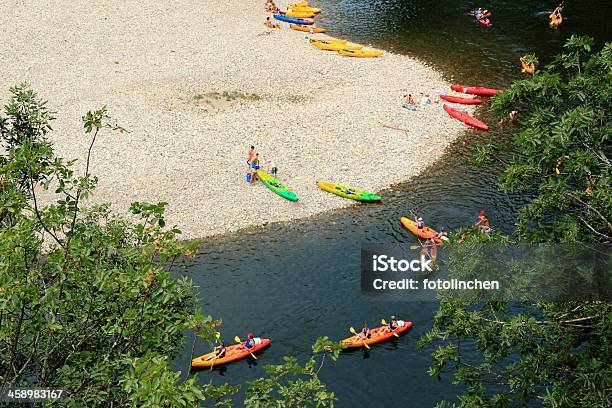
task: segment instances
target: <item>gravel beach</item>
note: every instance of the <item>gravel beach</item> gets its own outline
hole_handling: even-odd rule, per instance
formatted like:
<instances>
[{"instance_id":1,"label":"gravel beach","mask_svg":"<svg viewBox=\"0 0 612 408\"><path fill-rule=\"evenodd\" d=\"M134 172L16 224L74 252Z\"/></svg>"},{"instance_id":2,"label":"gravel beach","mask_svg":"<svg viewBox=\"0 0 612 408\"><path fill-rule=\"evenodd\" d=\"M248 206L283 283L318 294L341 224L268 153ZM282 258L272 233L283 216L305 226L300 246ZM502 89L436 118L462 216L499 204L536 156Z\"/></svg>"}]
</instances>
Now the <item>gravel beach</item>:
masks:
<instances>
[{"instance_id":1,"label":"gravel beach","mask_svg":"<svg viewBox=\"0 0 612 408\"><path fill-rule=\"evenodd\" d=\"M90 138L82 132L82 114L107 104L110 116L131 133L102 133L95 144L91 171L101 179L92 201L112 203L114 210L124 212L132 201L168 201L168 224L179 224L186 238L198 238L271 222L290 220L353 204L347 200L322 191L314 183L319 180L338 182L375 192L416 175L435 160L465 127L442 111L442 104L427 105L414 112L401 107L401 95L450 93L449 86L440 73L413 58L387 53L379 59L350 58L314 48L304 38L310 34L293 31L284 23L279 31L264 28L263 1L132 1L128 2L67 0L26 2L6 0L0 4L0 103L5 104L10 86L25 80L58 112L52 137L59 155L77 159L82 167ZM245 180L247 147L254 144L266 170L266 160L273 160L279 167L278 178L289 185L300 197L297 203L286 201L258 183L249 186Z\"/></svg>"}]
</instances>

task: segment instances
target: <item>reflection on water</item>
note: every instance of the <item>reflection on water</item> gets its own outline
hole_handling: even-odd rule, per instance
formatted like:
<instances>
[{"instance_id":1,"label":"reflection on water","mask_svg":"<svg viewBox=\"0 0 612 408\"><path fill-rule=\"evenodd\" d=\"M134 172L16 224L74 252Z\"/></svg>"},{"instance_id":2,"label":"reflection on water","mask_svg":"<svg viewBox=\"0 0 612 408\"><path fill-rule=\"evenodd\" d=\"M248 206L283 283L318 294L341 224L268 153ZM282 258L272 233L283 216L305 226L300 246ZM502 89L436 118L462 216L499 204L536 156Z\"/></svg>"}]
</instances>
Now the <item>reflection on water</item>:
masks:
<instances>
[{"instance_id":1,"label":"reflection on water","mask_svg":"<svg viewBox=\"0 0 612 408\"><path fill-rule=\"evenodd\" d=\"M263 365L281 362L282 356L292 355L305 359L316 337L326 335L336 340L349 336L348 326L361 326L365 321L374 326L391 314L414 323L413 329L401 338L373 347L371 351L360 350L343 354L336 364L327 362L320 375L340 399L339 406L432 406L439 400L457 395L449 377L440 382L428 378L429 353L416 349L416 340L429 329L436 303L393 303L366 299L360 295L360 245L366 242L388 242L415 243L415 239L401 227L398 219L414 210L433 226L450 229L472 223L480 209L484 209L496 228L510 232L519 200L496 191L495 168L479 169L472 165L473 145L478 141L510 137L496 128L486 134L467 131L447 152L439 162L414 179L382 192L384 203L380 205L361 205L301 221L264 227L205 241L202 254L188 273L200 287L201 305L205 312L223 318L224 341L230 341L236 334L245 338L248 331L272 339L272 346L255 361L244 360L218 370L198 372L200 382L242 384L263 374ZM333 0L313 3L324 10L319 22L333 35L420 57L461 81L503 87L521 75L517 58L525 52L536 52L542 62L551 58L571 33L588 34L604 39L606 23L603 18L606 2L588 1L574 2L566 7L567 20L555 32L547 26L547 11L553 8L552 1L490 1L485 5L493 11L493 27L486 29L475 26L467 12L479 3L445 0L434 2L423 0ZM178 368L188 367L191 339L185 352L176 362ZM197 343L196 356L209 351L206 345ZM485 107L479 112L484 120L493 123ZM590 8L596 11L590 14L583 11Z\"/></svg>"}]
</instances>

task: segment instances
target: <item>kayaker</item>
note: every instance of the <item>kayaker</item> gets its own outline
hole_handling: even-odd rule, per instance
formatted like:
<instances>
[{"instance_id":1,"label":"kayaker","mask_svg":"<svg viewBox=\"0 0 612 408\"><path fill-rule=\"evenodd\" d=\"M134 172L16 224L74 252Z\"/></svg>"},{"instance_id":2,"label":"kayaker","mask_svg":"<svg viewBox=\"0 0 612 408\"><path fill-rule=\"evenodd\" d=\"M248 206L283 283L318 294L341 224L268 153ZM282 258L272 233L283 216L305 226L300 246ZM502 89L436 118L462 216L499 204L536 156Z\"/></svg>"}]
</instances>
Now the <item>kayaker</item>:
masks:
<instances>
[{"instance_id":1,"label":"kayaker","mask_svg":"<svg viewBox=\"0 0 612 408\"><path fill-rule=\"evenodd\" d=\"M270 174L274 176L276 176L278 171L278 168L275 162L274 161L270 161Z\"/></svg>"},{"instance_id":2,"label":"kayaker","mask_svg":"<svg viewBox=\"0 0 612 408\"><path fill-rule=\"evenodd\" d=\"M409 95L404 95L404 98L403 105L416 105L416 103L413 98L411 94L407 94Z\"/></svg>"},{"instance_id":3,"label":"kayaker","mask_svg":"<svg viewBox=\"0 0 612 408\"><path fill-rule=\"evenodd\" d=\"M419 217L416 219L417 223L417 227L418 229L422 229L425 228L425 224L423 218L421 217Z\"/></svg>"},{"instance_id":4,"label":"kayaker","mask_svg":"<svg viewBox=\"0 0 612 408\"><path fill-rule=\"evenodd\" d=\"M398 327L397 321L395 316L393 315L391 316L390 317L390 321L387 325L387 330L388 328L389 332L395 331Z\"/></svg>"},{"instance_id":5,"label":"kayaker","mask_svg":"<svg viewBox=\"0 0 612 408\"><path fill-rule=\"evenodd\" d=\"M260 168L259 163L258 153L256 153L254 158L251 160L250 165L250 181L249 179L250 184L253 184L258 179L256 171Z\"/></svg>"},{"instance_id":6,"label":"kayaker","mask_svg":"<svg viewBox=\"0 0 612 408\"><path fill-rule=\"evenodd\" d=\"M247 350L250 349L254 348L255 346L254 336L253 333L248 333L247 335L247 339L244 346Z\"/></svg>"},{"instance_id":7,"label":"kayaker","mask_svg":"<svg viewBox=\"0 0 612 408\"><path fill-rule=\"evenodd\" d=\"M475 224L475 226L482 232L488 233L492 231L491 230L490 224L488 219L486 218L485 213L483 210L481 210Z\"/></svg>"},{"instance_id":8,"label":"kayaker","mask_svg":"<svg viewBox=\"0 0 612 408\"><path fill-rule=\"evenodd\" d=\"M482 8L478 8L477 10L473 12L474 17L478 20L482 19L483 17L483 12Z\"/></svg>"},{"instance_id":9,"label":"kayaker","mask_svg":"<svg viewBox=\"0 0 612 408\"><path fill-rule=\"evenodd\" d=\"M367 324L368 323L364 323L364 324L361 331L359 332L358 337L361 340L365 340L371 338L371 333Z\"/></svg>"},{"instance_id":10,"label":"kayaker","mask_svg":"<svg viewBox=\"0 0 612 408\"><path fill-rule=\"evenodd\" d=\"M269 28L277 28L280 26L277 24L273 23L270 17L268 17L267 16L266 21L264 24Z\"/></svg>"},{"instance_id":11,"label":"kayaker","mask_svg":"<svg viewBox=\"0 0 612 408\"><path fill-rule=\"evenodd\" d=\"M255 146L251 145L247 151L247 158L246 162L249 167L251 162L255 156Z\"/></svg>"},{"instance_id":12,"label":"kayaker","mask_svg":"<svg viewBox=\"0 0 612 408\"><path fill-rule=\"evenodd\" d=\"M441 227L437 233L435 234L433 238L437 238L441 240L443 240L447 239L447 235L448 235L445 231L444 227Z\"/></svg>"},{"instance_id":13,"label":"kayaker","mask_svg":"<svg viewBox=\"0 0 612 408\"><path fill-rule=\"evenodd\" d=\"M213 355L206 358L206 361L214 359L222 358L224 357L226 353L226 349L224 344L222 343L224 342L220 342L220 344L214 348L214 352Z\"/></svg>"},{"instance_id":14,"label":"kayaker","mask_svg":"<svg viewBox=\"0 0 612 408\"><path fill-rule=\"evenodd\" d=\"M512 110L508 115L508 116L501 119L500 118L499 124L501 125L514 121L517 117L519 112L516 110Z\"/></svg>"}]
</instances>

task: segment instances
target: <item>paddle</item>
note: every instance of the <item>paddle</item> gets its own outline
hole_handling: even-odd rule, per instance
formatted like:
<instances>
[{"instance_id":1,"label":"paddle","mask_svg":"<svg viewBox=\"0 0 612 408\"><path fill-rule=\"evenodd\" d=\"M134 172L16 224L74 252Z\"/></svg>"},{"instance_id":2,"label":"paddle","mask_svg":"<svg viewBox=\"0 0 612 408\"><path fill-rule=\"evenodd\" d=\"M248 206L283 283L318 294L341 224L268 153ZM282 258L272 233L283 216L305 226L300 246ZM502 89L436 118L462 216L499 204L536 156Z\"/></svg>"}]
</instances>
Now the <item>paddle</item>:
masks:
<instances>
[{"instance_id":1,"label":"paddle","mask_svg":"<svg viewBox=\"0 0 612 408\"><path fill-rule=\"evenodd\" d=\"M415 222L417 218L419 218L414 211L410 210L407 211L411 214L412 214L412 217L413 215Z\"/></svg>"},{"instance_id":2,"label":"paddle","mask_svg":"<svg viewBox=\"0 0 612 408\"><path fill-rule=\"evenodd\" d=\"M349 330L352 334L357 335L357 333L353 327L350 327ZM370 346L369 345L365 343L365 339L364 341L364 346L368 349L370 349Z\"/></svg>"},{"instance_id":3,"label":"paddle","mask_svg":"<svg viewBox=\"0 0 612 408\"><path fill-rule=\"evenodd\" d=\"M240 338L237 336L235 336L234 341L241 344L242 343ZM255 355L250 351L249 350L250 355L255 359L257 359ZM246 345L245 348L246 350Z\"/></svg>"},{"instance_id":4,"label":"paddle","mask_svg":"<svg viewBox=\"0 0 612 408\"><path fill-rule=\"evenodd\" d=\"M382 318L381 323L382 324L386 326L387 324L387 323L384 318L383 320ZM393 333L395 337L399 337L399 336L395 331L391 332Z\"/></svg>"}]
</instances>

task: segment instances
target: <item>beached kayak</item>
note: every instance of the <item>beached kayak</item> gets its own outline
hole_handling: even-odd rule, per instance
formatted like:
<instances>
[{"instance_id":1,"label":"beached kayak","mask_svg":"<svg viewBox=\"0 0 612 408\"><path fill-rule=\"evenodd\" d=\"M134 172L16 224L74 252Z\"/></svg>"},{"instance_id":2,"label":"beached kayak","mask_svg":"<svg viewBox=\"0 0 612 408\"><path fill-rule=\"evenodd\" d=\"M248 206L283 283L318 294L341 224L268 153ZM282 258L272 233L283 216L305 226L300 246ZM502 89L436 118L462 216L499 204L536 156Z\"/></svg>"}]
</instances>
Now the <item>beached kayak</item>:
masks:
<instances>
[{"instance_id":1,"label":"beached kayak","mask_svg":"<svg viewBox=\"0 0 612 408\"><path fill-rule=\"evenodd\" d=\"M248 350L244 346L245 342L238 344L227 346L225 356L221 358L206 360L213 356L214 352L203 355L192 360L192 367L204 367L217 366L248 357L252 353L254 353L270 345L270 339L264 338L254 338L256 346Z\"/></svg>"},{"instance_id":2,"label":"beached kayak","mask_svg":"<svg viewBox=\"0 0 612 408\"><path fill-rule=\"evenodd\" d=\"M481 104L482 100L478 98L472 97L471 98L461 97L449 95L440 95L440 99L453 103L464 104L468 105Z\"/></svg>"},{"instance_id":3,"label":"beached kayak","mask_svg":"<svg viewBox=\"0 0 612 408\"><path fill-rule=\"evenodd\" d=\"M366 50L362 49L356 50L346 49L342 49L337 52L345 56L360 58L370 58L379 57L383 55L384 53L383 51L373 50Z\"/></svg>"},{"instance_id":4,"label":"beached kayak","mask_svg":"<svg viewBox=\"0 0 612 408\"><path fill-rule=\"evenodd\" d=\"M420 230L418 227L418 223L414 220L405 217L401 217L400 221L405 228L415 235L420 238L427 239L434 237L438 233L435 230L426 226ZM439 244L443 241L438 238L434 238L434 243Z\"/></svg>"},{"instance_id":5,"label":"beached kayak","mask_svg":"<svg viewBox=\"0 0 612 408\"><path fill-rule=\"evenodd\" d=\"M286 199L292 201L298 201L297 195L292 191L283 183L262 170L257 170L257 175L264 185L277 194Z\"/></svg>"},{"instance_id":6,"label":"beached kayak","mask_svg":"<svg viewBox=\"0 0 612 408\"><path fill-rule=\"evenodd\" d=\"M340 51L345 49L352 50L358 50L362 48L361 45L348 42L344 43L340 43L332 41L323 40L319 40L309 39L310 43L318 48L323 50L336 51Z\"/></svg>"},{"instance_id":7,"label":"beached kayak","mask_svg":"<svg viewBox=\"0 0 612 408\"><path fill-rule=\"evenodd\" d=\"M451 89L455 91L464 93L485 96L492 96L503 91L496 89L481 87L467 86L462 85L458 85L454 84L456 85L451 85Z\"/></svg>"},{"instance_id":8,"label":"beached kayak","mask_svg":"<svg viewBox=\"0 0 612 408\"><path fill-rule=\"evenodd\" d=\"M306 6L290 6L291 11L296 12L310 12L315 14L319 14L322 10L319 8L312 7Z\"/></svg>"},{"instance_id":9,"label":"beached kayak","mask_svg":"<svg viewBox=\"0 0 612 408\"><path fill-rule=\"evenodd\" d=\"M334 183L326 182L322 182L320 181L316 183L318 187L325 191L329 192L342 197L351 199L359 201L370 202L376 202L381 200L381 197L363 190Z\"/></svg>"},{"instance_id":10,"label":"beached kayak","mask_svg":"<svg viewBox=\"0 0 612 408\"><path fill-rule=\"evenodd\" d=\"M371 337L365 340L359 339L358 335L352 336L341 341L342 348L356 348L361 347L365 344L369 345L379 343L390 339L394 337L393 333L400 334L412 327L412 322L406 322L399 320L397 322L399 327L392 332L388 331L388 326L384 326L369 330L371 333Z\"/></svg>"},{"instance_id":11,"label":"beached kayak","mask_svg":"<svg viewBox=\"0 0 612 408\"><path fill-rule=\"evenodd\" d=\"M483 131L488 131L489 129L487 125L481 121L471 116L464 112L460 111L445 104L443 107L444 109L450 116L455 118L468 125L476 128Z\"/></svg>"},{"instance_id":12,"label":"beached kayak","mask_svg":"<svg viewBox=\"0 0 612 408\"><path fill-rule=\"evenodd\" d=\"M290 24L290 28L297 31L308 32L321 33L325 33L327 30L323 28L315 27L312 28L295 24Z\"/></svg>"},{"instance_id":13,"label":"beached kayak","mask_svg":"<svg viewBox=\"0 0 612 408\"><path fill-rule=\"evenodd\" d=\"M285 12L281 14L285 16L287 17L300 18L309 18L314 17L315 13L311 12L292 11L290 12Z\"/></svg>"},{"instance_id":14,"label":"beached kayak","mask_svg":"<svg viewBox=\"0 0 612 408\"><path fill-rule=\"evenodd\" d=\"M280 21L301 25L310 25L314 24L314 20L303 19L297 18L287 17L280 14L274 14L274 18Z\"/></svg>"}]
</instances>

